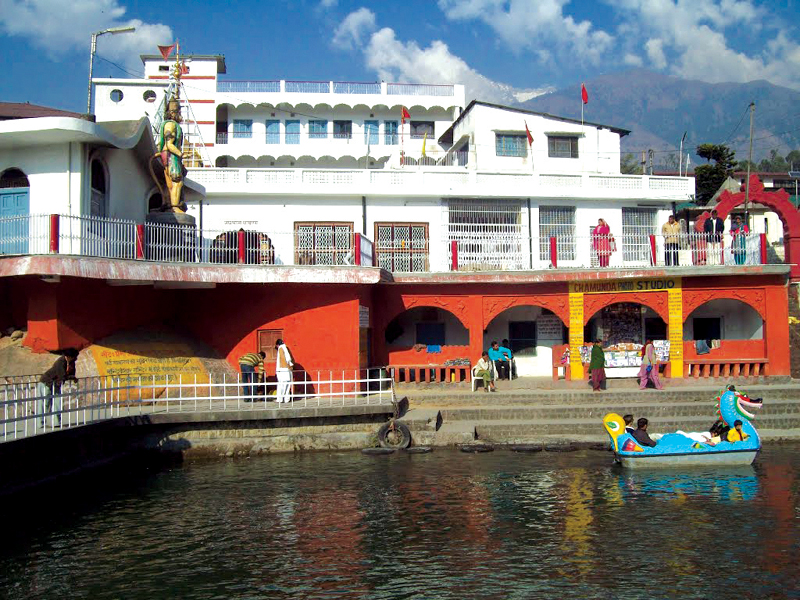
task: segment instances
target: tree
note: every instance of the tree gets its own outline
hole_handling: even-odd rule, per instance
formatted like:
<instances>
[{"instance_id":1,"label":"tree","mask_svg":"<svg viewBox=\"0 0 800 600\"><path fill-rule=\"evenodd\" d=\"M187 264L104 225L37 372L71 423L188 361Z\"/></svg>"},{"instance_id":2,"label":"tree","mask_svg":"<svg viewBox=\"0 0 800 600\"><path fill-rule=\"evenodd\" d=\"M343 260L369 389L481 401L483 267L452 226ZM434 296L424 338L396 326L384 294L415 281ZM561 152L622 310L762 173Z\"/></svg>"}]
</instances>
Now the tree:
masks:
<instances>
[{"instance_id":1,"label":"tree","mask_svg":"<svg viewBox=\"0 0 800 600\"><path fill-rule=\"evenodd\" d=\"M702 144L697 147L697 155L707 160L709 164L699 166L695 168L696 192L696 202L701 205L706 205L728 177L732 175L736 165L734 152L724 145L712 144ZM710 164L712 160L715 164Z\"/></svg>"},{"instance_id":2,"label":"tree","mask_svg":"<svg viewBox=\"0 0 800 600\"><path fill-rule=\"evenodd\" d=\"M621 157L620 168L620 172L623 174L640 174L641 169L639 161L630 153L626 153Z\"/></svg>"},{"instance_id":3,"label":"tree","mask_svg":"<svg viewBox=\"0 0 800 600\"><path fill-rule=\"evenodd\" d=\"M800 170L800 150L795 149L790 152L786 155L785 160L788 164L792 170Z\"/></svg>"},{"instance_id":4,"label":"tree","mask_svg":"<svg viewBox=\"0 0 800 600\"><path fill-rule=\"evenodd\" d=\"M759 171L758 166L755 162L745 160L741 160L737 165L735 170L745 172L748 170L748 164L749 162L751 172Z\"/></svg>"}]
</instances>

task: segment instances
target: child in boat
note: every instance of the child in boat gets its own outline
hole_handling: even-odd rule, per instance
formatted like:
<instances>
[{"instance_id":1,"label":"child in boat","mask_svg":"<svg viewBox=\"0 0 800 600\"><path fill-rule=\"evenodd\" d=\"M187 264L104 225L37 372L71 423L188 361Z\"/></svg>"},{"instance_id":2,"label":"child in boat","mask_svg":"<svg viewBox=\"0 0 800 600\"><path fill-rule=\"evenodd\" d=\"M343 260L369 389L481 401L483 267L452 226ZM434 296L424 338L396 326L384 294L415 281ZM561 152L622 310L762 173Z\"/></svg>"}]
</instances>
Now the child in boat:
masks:
<instances>
[{"instance_id":1,"label":"child in boat","mask_svg":"<svg viewBox=\"0 0 800 600\"><path fill-rule=\"evenodd\" d=\"M636 429L632 426L633 422L633 415L629 414L625 414L623 418L625 429L627 433L632 434Z\"/></svg>"},{"instance_id":2,"label":"child in boat","mask_svg":"<svg viewBox=\"0 0 800 600\"><path fill-rule=\"evenodd\" d=\"M734 423L734 429L729 430L727 434L727 441L732 442L744 441L749 438L748 434L742 431L742 421L737 419Z\"/></svg>"}]
</instances>

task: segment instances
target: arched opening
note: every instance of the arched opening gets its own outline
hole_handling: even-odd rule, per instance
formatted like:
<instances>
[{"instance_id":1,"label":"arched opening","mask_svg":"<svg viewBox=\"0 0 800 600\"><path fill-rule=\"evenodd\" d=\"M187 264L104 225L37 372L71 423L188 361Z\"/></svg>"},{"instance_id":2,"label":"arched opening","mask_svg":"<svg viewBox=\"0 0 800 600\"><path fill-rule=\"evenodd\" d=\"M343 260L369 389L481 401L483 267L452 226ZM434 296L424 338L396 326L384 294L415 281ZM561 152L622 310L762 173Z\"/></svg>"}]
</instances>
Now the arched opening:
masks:
<instances>
[{"instance_id":1,"label":"arched opening","mask_svg":"<svg viewBox=\"0 0 800 600\"><path fill-rule=\"evenodd\" d=\"M228 121L229 107L232 105L226 104L222 104L216 107L216 137L215 142L219 145L223 145L228 143Z\"/></svg>"},{"instance_id":2,"label":"arched opening","mask_svg":"<svg viewBox=\"0 0 800 600\"><path fill-rule=\"evenodd\" d=\"M158 190L153 190L150 194L148 198L147 207L148 212L158 211L162 205L163 201L161 194Z\"/></svg>"},{"instance_id":3,"label":"arched opening","mask_svg":"<svg viewBox=\"0 0 800 600\"><path fill-rule=\"evenodd\" d=\"M107 216L107 177L105 165L100 159L95 158L90 161L90 216L103 217Z\"/></svg>"},{"instance_id":4,"label":"arched opening","mask_svg":"<svg viewBox=\"0 0 800 600\"><path fill-rule=\"evenodd\" d=\"M654 342L657 356L660 362L665 363L669 360L668 328L666 323L652 307L635 302L617 302L601 308L589 318L584 328L585 345L581 351L584 363L588 363L591 341L600 340L606 356L606 376L610 378L635 377L641 365L641 350L645 341L650 340Z\"/></svg>"},{"instance_id":5,"label":"arched opening","mask_svg":"<svg viewBox=\"0 0 800 600\"><path fill-rule=\"evenodd\" d=\"M29 188L30 184L28 179L24 172L16 168L11 168L2 172L0 176L0 189L19 188Z\"/></svg>"},{"instance_id":6,"label":"arched opening","mask_svg":"<svg viewBox=\"0 0 800 600\"><path fill-rule=\"evenodd\" d=\"M512 351L518 376L551 376L554 354L560 355L563 350L563 345L568 342L568 329L557 315L545 307L529 305L521 305L509 308L494 317L483 332L483 348L488 350L492 341L497 341L500 345L508 348Z\"/></svg>"},{"instance_id":7,"label":"arched opening","mask_svg":"<svg viewBox=\"0 0 800 600\"><path fill-rule=\"evenodd\" d=\"M695 309L688 316L684 325L684 340L688 341L707 340L763 340L763 320L760 314L750 305L739 300L726 298L721 298L708 301Z\"/></svg>"},{"instance_id":8,"label":"arched opening","mask_svg":"<svg viewBox=\"0 0 800 600\"><path fill-rule=\"evenodd\" d=\"M437 307L414 307L403 312L390 321L383 334L388 352L388 361L390 365L410 365L441 364L445 361L457 359L469 359L469 331L453 313Z\"/></svg>"}]
</instances>

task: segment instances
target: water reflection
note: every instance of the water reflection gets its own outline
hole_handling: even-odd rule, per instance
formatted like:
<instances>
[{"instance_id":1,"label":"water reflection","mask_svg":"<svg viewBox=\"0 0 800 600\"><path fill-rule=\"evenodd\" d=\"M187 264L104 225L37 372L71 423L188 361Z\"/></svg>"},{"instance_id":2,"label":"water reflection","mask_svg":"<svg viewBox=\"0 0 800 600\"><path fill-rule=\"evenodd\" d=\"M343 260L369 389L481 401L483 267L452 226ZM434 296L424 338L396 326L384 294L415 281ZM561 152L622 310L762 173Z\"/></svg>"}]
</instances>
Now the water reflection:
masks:
<instances>
[{"instance_id":1,"label":"water reflection","mask_svg":"<svg viewBox=\"0 0 800 600\"><path fill-rule=\"evenodd\" d=\"M624 471L612 465L606 452L524 455L498 451L490 455L470 455L440 450L430 455L369 457L354 453L293 455L193 465L66 496L58 511L16 507L20 529L10 529L9 542L0 551L0 587L9 598L163 598L553 598L672 597L679 581L682 597L713 597L722 589L738 589L744 597L782 597L799 587L796 565L800 555L797 462L800 446L770 448L754 467L698 471Z\"/></svg>"}]
</instances>

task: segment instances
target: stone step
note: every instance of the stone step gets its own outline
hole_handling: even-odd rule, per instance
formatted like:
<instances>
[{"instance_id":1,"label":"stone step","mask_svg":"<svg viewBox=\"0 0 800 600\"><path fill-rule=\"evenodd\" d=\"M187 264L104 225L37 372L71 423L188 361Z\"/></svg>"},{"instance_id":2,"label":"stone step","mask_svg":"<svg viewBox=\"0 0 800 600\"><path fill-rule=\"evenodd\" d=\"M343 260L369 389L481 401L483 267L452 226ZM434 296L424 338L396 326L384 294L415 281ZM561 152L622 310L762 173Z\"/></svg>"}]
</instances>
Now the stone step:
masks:
<instances>
[{"instance_id":1,"label":"stone step","mask_svg":"<svg viewBox=\"0 0 800 600\"><path fill-rule=\"evenodd\" d=\"M721 384L719 387L692 387L670 388L660 391L650 389L643 391L629 389L608 391L598 393L587 390L518 390L501 391L493 394L445 389L413 392L408 394L409 403L413 408L456 406L462 405L475 406L485 406L519 404L527 405L570 404L608 404L609 402L626 403L658 402L663 403L686 402L706 402L713 403L715 398L724 388ZM741 389L754 398L762 397L768 404L770 401L800 399L800 385L765 385L742 387Z\"/></svg>"},{"instance_id":2,"label":"stone step","mask_svg":"<svg viewBox=\"0 0 800 600\"><path fill-rule=\"evenodd\" d=\"M412 445L446 446L472 442L475 440L475 423L463 421L457 421L450 423L443 423L437 431L428 431L412 432Z\"/></svg>"},{"instance_id":3,"label":"stone step","mask_svg":"<svg viewBox=\"0 0 800 600\"><path fill-rule=\"evenodd\" d=\"M444 407L439 410L444 423L456 420L476 421L499 419L505 420L516 419L530 420L560 418L591 418L601 420L608 412L615 412L621 415L631 413L634 417L645 416L649 418L681 416L713 419L716 412L716 405L712 402L689 402L651 403L609 403L601 405L593 404L558 405L520 405ZM762 409L755 411L756 422L769 416L800 416L800 400L778 400L765 404Z\"/></svg>"},{"instance_id":4,"label":"stone step","mask_svg":"<svg viewBox=\"0 0 800 600\"><path fill-rule=\"evenodd\" d=\"M532 421L514 420L486 420L475 423L475 430L478 439L502 443L519 443L545 435L560 435L566 439L573 440L580 436L598 436L602 439L607 439L601 423L598 419L583 419L565 418ZM706 431L713 420L706 417L669 417L650 419L649 431L653 433L667 433L679 430L688 431ZM800 416L789 418L781 415L762 420L760 430L777 431L800 430Z\"/></svg>"},{"instance_id":5,"label":"stone step","mask_svg":"<svg viewBox=\"0 0 800 600\"><path fill-rule=\"evenodd\" d=\"M399 420L406 424L412 432L430 431L435 432L442 423L442 417L440 411L434 408L412 408L405 413Z\"/></svg>"}]
</instances>

